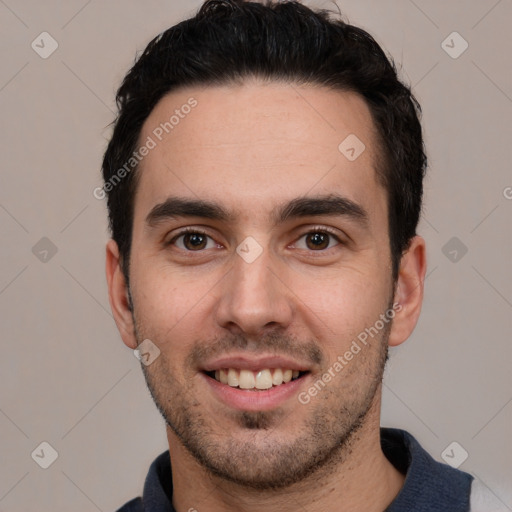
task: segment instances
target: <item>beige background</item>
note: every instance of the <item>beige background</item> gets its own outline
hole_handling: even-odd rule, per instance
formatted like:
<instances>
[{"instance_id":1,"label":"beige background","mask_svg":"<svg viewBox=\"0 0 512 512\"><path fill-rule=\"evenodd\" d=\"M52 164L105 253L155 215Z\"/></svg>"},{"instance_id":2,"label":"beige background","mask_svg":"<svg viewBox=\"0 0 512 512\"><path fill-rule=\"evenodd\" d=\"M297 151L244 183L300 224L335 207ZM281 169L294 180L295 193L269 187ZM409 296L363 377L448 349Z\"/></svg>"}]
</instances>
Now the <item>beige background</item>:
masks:
<instances>
[{"instance_id":1,"label":"beige background","mask_svg":"<svg viewBox=\"0 0 512 512\"><path fill-rule=\"evenodd\" d=\"M194 12L200 1L72 1L0 0L0 103L2 123L0 205L1 254L0 289L2 356L0 363L0 510L12 512L47 511L111 511L139 493L150 461L167 447L163 423L147 392L137 360L121 342L109 310L104 274L104 245L108 235L104 203L93 197L93 189L100 185L100 165L114 111L114 92L135 56L155 34ZM408 342L392 352L385 382L382 424L408 429L440 461L443 450L455 440L470 454L460 468L480 478L496 494L496 502L512 511L512 369L512 272L512 208L511 137L512 105L511 38L512 4L510 0L451 1L389 0L381 1L339 0L338 4L351 22L368 29L404 68L404 75L422 104L430 165L426 188L426 206L419 232L427 239L429 264L425 302L419 325ZM58 459L45 471L30 456L44 440L58 452ZM454 59L441 47L444 40L455 30L470 44L463 54ZM45 30L58 42L58 49L45 60L30 45ZM452 53L462 48L460 39L448 40ZM58 251L53 255L48 241L38 242L46 236ZM462 243L468 250L460 259Z\"/></svg>"}]
</instances>

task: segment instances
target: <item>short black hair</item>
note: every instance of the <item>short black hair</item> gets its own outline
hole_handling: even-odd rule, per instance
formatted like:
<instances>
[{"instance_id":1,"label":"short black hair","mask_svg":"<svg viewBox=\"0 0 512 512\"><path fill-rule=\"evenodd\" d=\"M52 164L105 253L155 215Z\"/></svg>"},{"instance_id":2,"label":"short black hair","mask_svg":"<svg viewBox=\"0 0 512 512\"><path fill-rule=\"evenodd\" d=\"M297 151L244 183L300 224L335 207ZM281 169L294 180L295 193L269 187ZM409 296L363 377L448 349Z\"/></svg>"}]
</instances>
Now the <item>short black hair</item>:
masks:
<instances>
[{"instance_id":1,"label":"short black hair","mask_svg":"<svg viewBox=\"0 0 512 512\"><path fill-rule=\"evenodd\" d=\"M371 35L325 10L315 11L296 1L282 1L206 0L196 15L162 32L149 43L126 76L117 92L116 101L119 110L112 136L105 153L102 166L111 233L119 248L124 274L128 281L135 192L138 179L136 162L132 169L125 167L138 147L142 126L159 101L170 92L190 86L210 86L242 83L245 78L255 77L270 81L284 81L295 84L307 84L357 93L366 101L376 127L380 158L376 165L377 178L387 191L388 219L393 281L397 278L401 257L415 235L422 207L423 181L427 164L420 121L421 108L408 86L400 80L393 59L387 56Z\"/></svg>"}]
</instances>

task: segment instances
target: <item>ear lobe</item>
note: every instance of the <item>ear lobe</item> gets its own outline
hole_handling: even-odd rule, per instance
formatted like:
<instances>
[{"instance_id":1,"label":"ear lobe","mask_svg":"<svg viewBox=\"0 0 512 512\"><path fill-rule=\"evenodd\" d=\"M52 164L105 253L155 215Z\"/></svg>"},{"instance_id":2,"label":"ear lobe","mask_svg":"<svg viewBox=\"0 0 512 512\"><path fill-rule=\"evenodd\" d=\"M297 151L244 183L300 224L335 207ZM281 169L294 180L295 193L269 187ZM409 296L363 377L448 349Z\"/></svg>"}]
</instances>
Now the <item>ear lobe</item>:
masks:
<instances>
[{"instance_id":1,"label":"ear lobe","mask_svg":"<svg viewBox=\"0 0 512 512\"><path fill-rule=\"evenodd\" d=\"M109 300L113 316L124 343L131 349L137 348L137 342L135 336L132 312L129 297L129 293L125 278L122 269L119 252L117 244L114 240L109 240L106 246L106 275L108 286Z\"/></svg>"},{"instance_id":2,"label":"ear lobe","mask_svg":"<svg viewBox=\"0 0 512 512\"><path fill-rule=\"evenodd\" d=\"M394 299L396 314L394 318L389 338L389 346L397 346L404 342L412 333L417 323L421 310L423 300L424 286L424 282L426 271L426 247L424 239L420 236L415 236L411 241L409 248L402 256Z\"/></svg>"}]
</instances>

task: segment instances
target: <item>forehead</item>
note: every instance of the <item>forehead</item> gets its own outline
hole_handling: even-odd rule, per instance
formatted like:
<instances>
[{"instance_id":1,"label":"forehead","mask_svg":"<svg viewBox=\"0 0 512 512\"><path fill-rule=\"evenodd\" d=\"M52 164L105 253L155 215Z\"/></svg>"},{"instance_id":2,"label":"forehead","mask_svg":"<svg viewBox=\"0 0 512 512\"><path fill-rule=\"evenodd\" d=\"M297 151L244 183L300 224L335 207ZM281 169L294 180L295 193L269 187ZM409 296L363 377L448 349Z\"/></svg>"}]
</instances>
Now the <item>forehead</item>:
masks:
<instances>
[{"instance_id":1,"label":"forehead","mask_svg":"<svg viewBox=\"0 0 512 512\"><path fill-rule=\"evenodd\" d=\"M330 90L322 87L300 86L287 83L263 83L254 81L238 85L186 88L168 94L158 103L144 123L139 143L153 147L139 164L140 177L135 204L135 220L170 195L208 199L225 204L227 208L242 215L269 212L278 203L310 194L315 195L337 192L360 204L365 204L370 213L386 215L385 192L376 180L375 165L379 158L375 129L367 103L356 93Z\"/></svg>"}]
</instances>

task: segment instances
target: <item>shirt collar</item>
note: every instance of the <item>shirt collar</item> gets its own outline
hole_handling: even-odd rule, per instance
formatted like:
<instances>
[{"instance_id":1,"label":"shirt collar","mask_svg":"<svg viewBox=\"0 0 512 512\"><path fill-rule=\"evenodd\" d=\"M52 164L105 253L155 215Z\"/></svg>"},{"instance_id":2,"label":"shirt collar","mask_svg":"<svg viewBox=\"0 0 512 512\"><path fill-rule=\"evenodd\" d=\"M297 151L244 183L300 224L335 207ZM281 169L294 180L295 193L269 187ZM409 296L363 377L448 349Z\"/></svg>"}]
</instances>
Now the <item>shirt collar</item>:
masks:
<instances>
[{"instance_id":1,"label":"shirt collar","mask_svg":"<svg viewBox=\"0 0 512 512\"><path fill-rule=\"evenodd\" d=\"M425 451L414 437L404 430L387 428L381 428L381 445L386 458L400 471L406 474L404 485L398 495L385 512L404 512L412 510L416 512L431 512L436 511L465 512L469 511L469 499L473 477L469 474L442 463L436 461Z\"/></svg>"}]
</instances>

